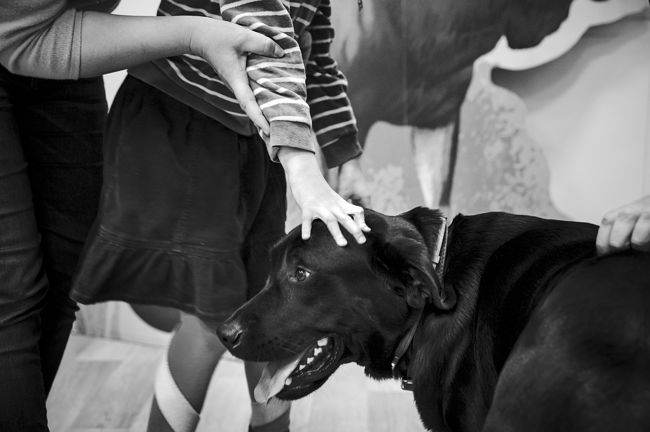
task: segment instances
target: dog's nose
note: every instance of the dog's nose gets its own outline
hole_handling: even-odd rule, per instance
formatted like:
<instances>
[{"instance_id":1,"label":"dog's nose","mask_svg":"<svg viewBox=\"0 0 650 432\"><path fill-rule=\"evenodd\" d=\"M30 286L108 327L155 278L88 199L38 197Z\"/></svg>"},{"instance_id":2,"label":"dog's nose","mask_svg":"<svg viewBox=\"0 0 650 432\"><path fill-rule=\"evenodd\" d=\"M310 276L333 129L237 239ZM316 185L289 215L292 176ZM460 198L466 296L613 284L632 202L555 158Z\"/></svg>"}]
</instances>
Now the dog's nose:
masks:
<instances>
[{"instance_id":1,"label":"dog's nose","mask_svg":"<svg viewBox=\"0 0 650 432\"><path fill-rule=\"evenodd\" d=\"M243 328L238 321L232 321L230 322L226 322L219 326L217 330L217 334L220 339L228 349L232 349L236 347L240 343L243 332Z\"/></svg>"}]
</instances>

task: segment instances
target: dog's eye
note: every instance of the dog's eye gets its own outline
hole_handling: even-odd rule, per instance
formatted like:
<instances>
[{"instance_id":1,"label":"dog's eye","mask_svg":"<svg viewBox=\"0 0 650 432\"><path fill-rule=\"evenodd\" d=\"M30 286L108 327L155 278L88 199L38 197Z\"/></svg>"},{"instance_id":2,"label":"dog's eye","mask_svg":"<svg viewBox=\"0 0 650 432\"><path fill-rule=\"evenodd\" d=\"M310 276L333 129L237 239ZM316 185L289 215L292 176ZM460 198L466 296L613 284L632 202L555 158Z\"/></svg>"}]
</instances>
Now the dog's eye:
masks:
<instances>
[{"instance_id":1,"label":"dog's eye","mask_svg":"<svg viewBox=\"0 0 650 432\"><path fill-rule=\"evenodd\" d=\"M302 282L308 278L311 274L309 271L302 268L297 268L294 274L290 275L289 276L289 280L292 282Z\"/></svg>"}]
</instances>

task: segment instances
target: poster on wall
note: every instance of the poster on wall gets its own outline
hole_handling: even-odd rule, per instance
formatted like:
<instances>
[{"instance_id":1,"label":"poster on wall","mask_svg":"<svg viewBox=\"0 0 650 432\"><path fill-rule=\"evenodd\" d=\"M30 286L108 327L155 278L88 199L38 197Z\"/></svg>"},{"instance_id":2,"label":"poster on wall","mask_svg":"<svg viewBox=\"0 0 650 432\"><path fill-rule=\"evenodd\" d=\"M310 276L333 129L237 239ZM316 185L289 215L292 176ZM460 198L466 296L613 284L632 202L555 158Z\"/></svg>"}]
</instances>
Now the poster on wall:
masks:
<instances>
[{"instance_id":1,"label":"poster on wall","mask_svg":"<svg viewBox=\"0 0 650 432\"><path fill-rule=\"evenodd\" d=\"M359 14L353 1L332 0L335 27L334 56L349 79L349 94L357 116L361 138L365 143L365 161L372 187L373 208L394 214L420 204L443 208L452 214L499 210L549 217L597 221L613 200L623 189L638 197L647 165L645 159L648 95L648 79L648 4L647 0L483 1L367 1ZM633 179L604 183L605 196L596 197L587 185L599 180L597 167L607 162L611 152L604 150L613 144L598 140L598 133L588 133L600 127L619 134L618 146L626 135L624 151L635 170ZM564 136L542 132L556 130L567 109L575 109L568 117L575 124ZM637 89L626 101L621 98L623 84ZM603 109L597 114L590 106L579 106L590 98ZM636 119L620 120L621 109L629 112ZM577 192L584 199L571 203ZM569 160L574 163L574 170L565 168ZM602 80L602 74L610 75L607 83ZM543 82L553 93L540 87ZM493 74L502 78L495 84Z\"/></svg>"}]
</instances>

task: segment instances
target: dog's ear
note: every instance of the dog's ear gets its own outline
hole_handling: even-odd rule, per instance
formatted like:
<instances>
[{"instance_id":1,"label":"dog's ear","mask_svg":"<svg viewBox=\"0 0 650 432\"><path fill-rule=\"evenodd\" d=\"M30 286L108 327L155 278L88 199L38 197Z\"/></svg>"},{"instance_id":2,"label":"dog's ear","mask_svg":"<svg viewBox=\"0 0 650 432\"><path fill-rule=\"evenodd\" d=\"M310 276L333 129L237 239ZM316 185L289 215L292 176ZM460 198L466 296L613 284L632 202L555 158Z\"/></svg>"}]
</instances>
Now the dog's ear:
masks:
<instances>
[{"instance_id":1,"label":"dog's ear","mask_svg":"<svg viewBox=\"0 0 650 432\"><path fill-rule=\"evenodd\" d=\"M440 213L423 208L419 208L405 214L393 217L374 217L378 215L367 215L366 220L371 216L369 224L373 230L369 233L374 240L374 257L376 261L389 277L398 280L403 290L406 301L411 307L422 308L427 303L431 303L440 310L448 310L454 307L456 302L456 296L454 290L444 286L434 269L433 261L437 239L437 233L444 233L445 220Z\"/></svg>"},{"instance_id":2,"label":"dog's ear","mask_svg":"<svg viewBox=\"0 0 650 432\"><path fill-rule=\"evenodd\" d=\"M421 235L429 251L433 254L438 244L442 244L440 236L444 235L446 227L446 219L442 212L424 207L416 207L409 211L398 215L412 224L418 231Z\"/></svg>"},{"instance_id":3,"label":"dog's ear","mask_svg":"<svg viewBox=\"0 0 650 432\"><path fill-rule=\"evenodd\" d=\"M439 309L448 310L454 307L456 303L456 293L451 287L445 286L442 280L438 276L433 267L433 259L439 253L444 253L441 249L446 231L446 219L440 211L422 207L417 207L409 211L398 216L413 224L421 236L427 248L426 258L420 258L419 265L413 268L423 275L433 289L433 302Z\"/></svg>"}]
</instances>

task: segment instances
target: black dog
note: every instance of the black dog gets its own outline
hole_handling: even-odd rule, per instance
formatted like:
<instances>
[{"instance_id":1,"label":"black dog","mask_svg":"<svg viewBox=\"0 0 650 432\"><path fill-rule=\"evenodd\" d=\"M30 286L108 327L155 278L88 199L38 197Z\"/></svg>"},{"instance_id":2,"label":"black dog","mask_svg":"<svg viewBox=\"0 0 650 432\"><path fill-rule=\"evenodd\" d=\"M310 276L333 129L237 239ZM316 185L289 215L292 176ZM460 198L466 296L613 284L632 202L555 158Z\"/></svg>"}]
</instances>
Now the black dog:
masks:
<instances>
[{"instance_id":1,"label":"black dog","mask_svg":"<svg viewBox=\"0 0 650 432\"><path fill-rule=\"evenodd\" d=\"M273 249L272 270L267 286L220 327L218 334L233 354L247 360L269 362L255 392L257 400L264 400L276 394L283 399L299 399L322 385L341 363L356 362L373 378L400 377L414 392L416 404L425 426L436 431L650 431L650 254L630 252L598 259L595 254L595 225L497 213L456 217L446 234L444 217L432 210L418 208L393 218L367 210L366 219L372 230L365 245L359 245L350 239L348 247L337 248L323 224L315 223L311 240L304 242L295 229ZM445 257L436 274L434 263L439 252Z\"/></svg>"}]
</instances>

